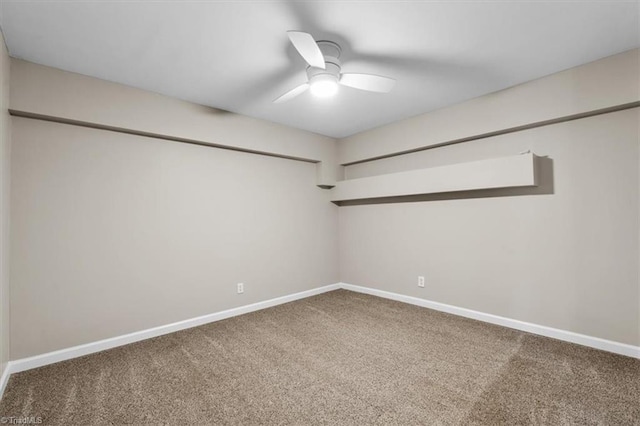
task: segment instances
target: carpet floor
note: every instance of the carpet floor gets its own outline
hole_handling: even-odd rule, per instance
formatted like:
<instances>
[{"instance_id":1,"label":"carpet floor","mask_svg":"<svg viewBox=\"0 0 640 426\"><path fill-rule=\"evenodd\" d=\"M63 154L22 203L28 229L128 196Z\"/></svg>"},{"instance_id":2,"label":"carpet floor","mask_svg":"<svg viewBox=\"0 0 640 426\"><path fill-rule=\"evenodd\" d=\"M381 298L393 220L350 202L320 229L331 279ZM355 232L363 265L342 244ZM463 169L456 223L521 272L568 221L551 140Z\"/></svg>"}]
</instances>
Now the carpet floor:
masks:
<instances>
[{"instance_id":1,"label":"carpet floor","mask_svg":"<svg viewBox=\"0 0 640 426\"><path fill-rule=\"evenodd\" d=\"M571 424L640 425L640 360L625 357L393 301L341 290L329 293L13 375L0 404L0 417L41 416L44 425L164 425L202 425L225 424L248 425L331 424L360 425L462 424L513 425Z\"/></svg>"}]
</instances>

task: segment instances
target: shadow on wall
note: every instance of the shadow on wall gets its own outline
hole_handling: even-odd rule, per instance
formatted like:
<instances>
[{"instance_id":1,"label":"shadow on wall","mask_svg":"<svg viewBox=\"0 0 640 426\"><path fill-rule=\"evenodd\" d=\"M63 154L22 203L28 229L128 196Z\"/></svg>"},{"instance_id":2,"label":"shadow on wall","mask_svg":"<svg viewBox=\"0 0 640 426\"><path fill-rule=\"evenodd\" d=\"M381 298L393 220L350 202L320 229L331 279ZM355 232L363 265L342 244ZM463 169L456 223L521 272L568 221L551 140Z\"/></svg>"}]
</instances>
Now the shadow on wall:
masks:
<instances>
[{"instance_id":1,"label":"shadow on wall","mask_svg":"<svg viewBox=\"0 0 640 426\"><path fill-rule=\"evenodd\" d=\"M425 194L405 196L384 197L376 198L335 202L339 206L343 207L350 206L378 204L417 202L439 201L448 200L482 198L505 197L537 195L549 195L554 194L554 186L553 159L546 157L538 157L537 162L537 170L538 186L533 187L503 188L430 194Z\"/></svg>"}]
</instances>

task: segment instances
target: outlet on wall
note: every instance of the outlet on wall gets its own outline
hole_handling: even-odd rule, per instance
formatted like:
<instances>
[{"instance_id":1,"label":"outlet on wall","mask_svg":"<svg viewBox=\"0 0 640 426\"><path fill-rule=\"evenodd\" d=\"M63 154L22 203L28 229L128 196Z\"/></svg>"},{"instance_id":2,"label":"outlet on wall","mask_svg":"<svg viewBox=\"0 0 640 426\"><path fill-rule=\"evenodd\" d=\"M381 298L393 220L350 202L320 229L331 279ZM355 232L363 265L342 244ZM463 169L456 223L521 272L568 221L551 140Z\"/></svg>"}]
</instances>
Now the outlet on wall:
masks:
<instances>
[{"instance_id":1,"label":"outlet on wall","mask_svg":"<svg viewBox=\"0 0 640 426\"><path fill-rule=\"evenodd\" d=\"M419 276L418 279L418 287L420 287L424 288L425 286L425 277L423 276Z\"/></svg>"},{"instance_id":2,"label":"outlet on wall","mask_svg":"<svg viewBox=\"0 0 640 426\"><path fill-rule=\"evenodd\" d=\"M244 284L242 283L238 283L237 286L237 293L239 294L244 293Z\"/></svg>"}]
</instances>

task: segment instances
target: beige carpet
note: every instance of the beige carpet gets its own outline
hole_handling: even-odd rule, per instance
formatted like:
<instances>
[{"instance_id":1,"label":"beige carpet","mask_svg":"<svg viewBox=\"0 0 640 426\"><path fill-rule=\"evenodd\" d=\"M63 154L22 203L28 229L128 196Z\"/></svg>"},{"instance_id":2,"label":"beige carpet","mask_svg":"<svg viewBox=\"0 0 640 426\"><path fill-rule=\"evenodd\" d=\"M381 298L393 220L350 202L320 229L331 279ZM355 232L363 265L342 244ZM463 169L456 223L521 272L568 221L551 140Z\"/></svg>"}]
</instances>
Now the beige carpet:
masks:
<instances>
[{"instance_id":1,"label":"beige carpet","mask_svg":"<svg viewBox=\"0 0 640 426\"><path fill-rule=\"evenodd\" d=\"M0 405L0 416L42 416L43 424L86 425L94 424L205 425L209 424L270 425L344 424L349 425L382 424L487 424L491 425L552 424L640 424L640 361L392 301L340 290L330 293L92 355L13 375Z\"/></svg>"}]
</instances>

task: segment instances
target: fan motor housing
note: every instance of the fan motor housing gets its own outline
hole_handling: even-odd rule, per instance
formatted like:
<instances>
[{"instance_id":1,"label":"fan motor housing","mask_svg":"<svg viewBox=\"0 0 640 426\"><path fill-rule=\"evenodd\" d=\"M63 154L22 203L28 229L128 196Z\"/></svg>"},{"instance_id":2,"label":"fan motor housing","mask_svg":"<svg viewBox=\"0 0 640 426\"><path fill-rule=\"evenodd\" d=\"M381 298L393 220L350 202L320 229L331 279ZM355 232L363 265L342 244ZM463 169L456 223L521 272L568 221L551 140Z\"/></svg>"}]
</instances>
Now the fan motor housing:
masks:
<instances>
[{"instance_id":1,"label":"fan motor housing","mask_svg":"<svg viewBox=\"0 0 640 426\"><path fill-rule=\"evenodd\" d=\"M308 66L307 69L307 75L310 82L314 76L325 74L329 75L338 80L339 80L341 69L341 63L339 59L341 53L341 49L339 45L333 42L324 40L316 42L323 54L325 62L325 69Z\"/></svg>"},{"instance_id":2,"label":"fan motor housing","mask_svg":"<svg viewBox=\"0 0 640 426\"><path fill-rule=\"evenodd\" d=\"M341 69L339 61L337 58L325 57L326 68L324 69L313 67L307 67L307 76L310 81L314 76L323 74L327 74L339 79Z\"/></svg>"},{"instance_id":3,"label":"fan motor housing","mask_svg":"<svg viewBox=\"0 0 640 426\"><path fill-rule=\"evenodd\" d=\"M338 44L331 41L326 40L322 40L317 42L317 44L321 51L326 58L327 56L332 57L339 58L341 54L341 48Z\"/></svg>"}]
</instances>

